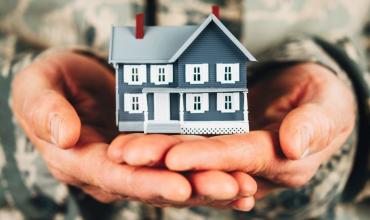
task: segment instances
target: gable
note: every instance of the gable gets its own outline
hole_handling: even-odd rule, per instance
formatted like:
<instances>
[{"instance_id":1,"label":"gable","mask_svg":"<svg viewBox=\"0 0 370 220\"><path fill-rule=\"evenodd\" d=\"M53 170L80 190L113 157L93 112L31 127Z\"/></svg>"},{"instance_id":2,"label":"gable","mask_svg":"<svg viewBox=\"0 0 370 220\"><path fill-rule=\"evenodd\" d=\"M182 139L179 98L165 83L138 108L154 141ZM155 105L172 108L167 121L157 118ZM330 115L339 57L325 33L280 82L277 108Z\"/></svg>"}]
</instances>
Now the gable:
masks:
<instances>
[{"instance_id":1,"label":"gable","mask_svg":"<svg viewBox=\"0 0 370 220\"><path fill-rule=\"evenodd\" d=\"M226 36L224 32L217 27L212 21L207 27L192 43L181 55L179 59L183 63L200 63L204 62L209 63L227 63L248 61L248 59L230 39Z\"/></svg>"},{"instance_id":2,"label":"gable","mask_svg":"<svg viewBox=\"0 0 370 220\"><path fill-rule=\"evenodd\" d=\"M173 62L177 60L188 47L193 44L193 42L206 30L210 28L208 27L213 25L212 24L216 27L214 28L219 30L224 33L225 37L237 47L246 58L246 60L251 61L256 61L255 57L251 54L249 52L229 30L223 25L219 19L212 14L208 16L208 17L199 27L189 38L177 51L172 57L169 61L169 62Z\"/></svg>"}]
</instances>

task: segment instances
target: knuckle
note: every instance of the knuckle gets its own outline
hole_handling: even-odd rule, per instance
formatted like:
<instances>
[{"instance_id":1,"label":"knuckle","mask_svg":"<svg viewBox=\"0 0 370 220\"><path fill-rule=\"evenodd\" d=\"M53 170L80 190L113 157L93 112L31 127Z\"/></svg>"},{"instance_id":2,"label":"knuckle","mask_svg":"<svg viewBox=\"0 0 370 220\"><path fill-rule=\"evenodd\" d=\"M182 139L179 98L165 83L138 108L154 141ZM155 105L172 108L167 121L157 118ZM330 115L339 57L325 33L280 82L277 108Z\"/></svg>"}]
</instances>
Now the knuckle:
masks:
<instances>
[{"instance_id":1,"label":"knuckle","mask_svg":"<svg viewBox=\"0 0 370 220\"><path fill-rule=\"evenodd\" d=\"M94 198L96 200L102 203L108 204L109 203L115 202L121 200L125 199L124 198L119 196L114 195L101 191L97 188L96 189L93 187L85 187L81 189L87 194Z\"/></svg>"},{"instance_id":2,"label":"knuckle","mask_svg":"<svg viewBox=\"0 0 370 220\"><path fill-rule=\"evenodd\" d=\"M93 194L95 193L90 193L89 196L90 194L93 198L102 203L108 204L114 202L118 201L119 199L115 197L103 195Z\"/></svg>"},{"instance_id":3,"label":"knuckle","mask_svg":"<svg viewBox=\"0 0 370 220\"><path fill-rule=\"evenodd\" d=\"M309 182L312 177L311 175L303 174L295 174L297 175L292 175L285 183L288 187L293 188L299 188L304 186Z\"/></svg>"},{"instance_id":4,"label":"knuckle","mask_svg":"<svg viewBox=\"0 0 370 220\"><path fill-rule=\"evenodd\" d=\"M65 174L61 171L60 171L57 169L53 168L49 168L49 170L53 177L60 182L63 183L71 185L77 185L78 181L77 181L73 178L72 177Z\"/></svg>"}]
</instances>

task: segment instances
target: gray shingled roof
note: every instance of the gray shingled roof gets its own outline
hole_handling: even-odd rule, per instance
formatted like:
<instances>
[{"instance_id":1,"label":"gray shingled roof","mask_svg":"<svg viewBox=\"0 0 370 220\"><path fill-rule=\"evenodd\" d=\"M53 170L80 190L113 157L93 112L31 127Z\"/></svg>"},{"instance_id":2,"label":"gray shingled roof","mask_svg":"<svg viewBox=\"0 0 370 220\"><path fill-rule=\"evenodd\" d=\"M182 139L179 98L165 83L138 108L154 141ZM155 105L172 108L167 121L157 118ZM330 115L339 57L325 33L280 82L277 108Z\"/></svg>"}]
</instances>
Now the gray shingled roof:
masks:
<instances>
[{"instance_id":1,"label":"gray shingled roof","mask_svg":"<svg viewBox=\"0 0 370 220\"><path fill-rule=\"evenodd\" d=\"M200 26L178 26L174 27L164 26L159 26L145 27L144 38L139 40L135 38L134 27L114 26L112 28L110 47L109 60L110 63L171 63L176 61L177 59L191 44L208 25L212 20L246 56L251 61L257 61L249 52L231 33L212 13Z\"/></svg>"}]
</instances>

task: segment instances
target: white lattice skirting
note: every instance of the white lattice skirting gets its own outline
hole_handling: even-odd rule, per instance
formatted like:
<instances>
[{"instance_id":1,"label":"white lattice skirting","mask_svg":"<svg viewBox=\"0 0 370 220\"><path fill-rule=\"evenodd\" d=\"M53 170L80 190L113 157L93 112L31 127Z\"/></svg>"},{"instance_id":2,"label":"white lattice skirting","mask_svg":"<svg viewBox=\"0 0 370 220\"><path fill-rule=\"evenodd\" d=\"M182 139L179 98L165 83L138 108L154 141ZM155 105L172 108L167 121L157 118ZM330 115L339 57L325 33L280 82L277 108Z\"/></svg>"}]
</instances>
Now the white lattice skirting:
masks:
<instances>
[{"instance_id":1,"label":"white lattice skirting","mask_svg":"<svg viewBox=\"0 0 370 220\"><path fill-rule=\"evenodd\" d=\"M238 134L245 133L249 132L249 123L245 121L204 121L200 122L185 122L181 126L181 133L184 134Z\"/></svg>"}]
</instances>

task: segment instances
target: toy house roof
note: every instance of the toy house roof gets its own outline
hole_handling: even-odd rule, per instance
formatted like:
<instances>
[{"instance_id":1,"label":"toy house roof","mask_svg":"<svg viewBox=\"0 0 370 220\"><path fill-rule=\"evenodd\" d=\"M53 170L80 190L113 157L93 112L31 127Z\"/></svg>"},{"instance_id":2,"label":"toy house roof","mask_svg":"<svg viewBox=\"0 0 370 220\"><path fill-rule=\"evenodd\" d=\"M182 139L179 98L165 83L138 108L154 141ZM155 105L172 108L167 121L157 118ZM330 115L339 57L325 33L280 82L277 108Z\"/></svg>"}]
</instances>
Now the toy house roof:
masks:
<instances>
[{"instance_id":1,"label":"toy house roof","mask_svg":"<svg viewBox=\"0 0 370 220\"><path fill-rule=\"evenodd\" d=\"M112 26L112 30L110 46L109 61L111 63L174 63L181 55L212 21L213 21L240 50L247 58L250 61L257 61L249 52L233 35L220 21L217 17L212 14L199 26L178 26L174 27L166 26L145 26L145 34L143 39L136 39L135 34L135 27Z\"/></svg>"}]
</instances>

